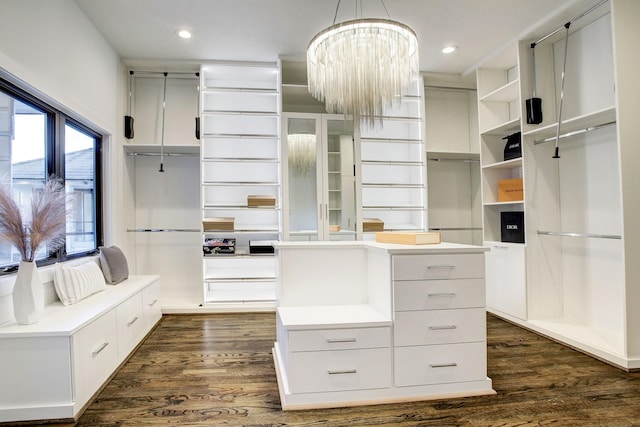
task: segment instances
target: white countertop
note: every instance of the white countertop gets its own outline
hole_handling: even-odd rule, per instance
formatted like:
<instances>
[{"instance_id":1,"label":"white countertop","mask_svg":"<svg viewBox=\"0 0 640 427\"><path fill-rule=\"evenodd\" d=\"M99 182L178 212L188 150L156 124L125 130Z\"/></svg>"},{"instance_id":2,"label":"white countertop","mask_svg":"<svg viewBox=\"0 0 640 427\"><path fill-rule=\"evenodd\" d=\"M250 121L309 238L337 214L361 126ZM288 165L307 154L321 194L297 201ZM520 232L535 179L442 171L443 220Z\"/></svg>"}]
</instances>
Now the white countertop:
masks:
<instances>
[{"instance_id":1,"label":"white countertop","mask_svg":"<svg viewBox=\"0 0 640 427\"><path fill-rule=\"evenodd\" d=\"M431 254L456 252L457 253L482 253L491 249L488 247L444 242L437 244L411 245L384 243L372 241L314 241L310 242L296 241L277 241L272 245L277 249L325 249L356 248L379 249L391 254L415 254L426 253Z\"/></svg>"}]
</instances>

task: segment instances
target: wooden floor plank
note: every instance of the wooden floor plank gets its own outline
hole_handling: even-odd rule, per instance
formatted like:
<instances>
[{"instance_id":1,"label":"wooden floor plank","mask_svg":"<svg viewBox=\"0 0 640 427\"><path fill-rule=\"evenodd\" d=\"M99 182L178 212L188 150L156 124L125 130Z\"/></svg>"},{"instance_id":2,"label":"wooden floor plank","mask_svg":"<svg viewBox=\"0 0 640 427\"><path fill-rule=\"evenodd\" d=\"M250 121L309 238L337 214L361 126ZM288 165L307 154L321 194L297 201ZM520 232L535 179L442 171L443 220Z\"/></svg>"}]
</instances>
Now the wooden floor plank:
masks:
<instances>
[{"instance_id":1,"label":"wooden floor plank","mask_svg":"<svg viewBox=\"0 0 640 427\"><path fill-rule=\"evenodd\" d=\"M256 427L277 426L440 426L478 427L493 426L640 426L640 373L628 373L489 315L487 319L488 341L488 371L498 395L444 400L347 408L281 412L271 350L275 336L275 319L273 313L243 313L204 315L165 315L160 324L87 409L76 426L146 426L169 425L192 426L219 425Z\"/></svg>"}]
</instances>

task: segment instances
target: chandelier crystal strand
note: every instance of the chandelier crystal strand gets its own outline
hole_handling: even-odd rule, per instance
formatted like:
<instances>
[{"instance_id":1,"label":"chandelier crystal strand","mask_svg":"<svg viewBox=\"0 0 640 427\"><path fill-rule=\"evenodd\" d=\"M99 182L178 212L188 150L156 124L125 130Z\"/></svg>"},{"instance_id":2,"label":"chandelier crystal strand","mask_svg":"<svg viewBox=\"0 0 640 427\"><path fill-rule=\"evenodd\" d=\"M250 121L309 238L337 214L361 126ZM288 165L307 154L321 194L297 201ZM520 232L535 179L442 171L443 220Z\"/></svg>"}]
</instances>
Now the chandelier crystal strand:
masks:
<instances>
[{"instance_id":1,"label":"chandelier crystal strand","mask_svg":"<svg viewBox=\"0 0 640 427\"><path fill-rule=\"evenodd\" d=\"M324 103L328 112L352 115L356 122L363 118L369 126L374 126L376 119L381 122L384 108L390 106L399 99L403 91L419 74L418 47L416 35L410 28L397 22L385 19L358 19L334 25L317 34L310 43L307 52L307 72L309 93Z\"/></svg>"}]
</instances>

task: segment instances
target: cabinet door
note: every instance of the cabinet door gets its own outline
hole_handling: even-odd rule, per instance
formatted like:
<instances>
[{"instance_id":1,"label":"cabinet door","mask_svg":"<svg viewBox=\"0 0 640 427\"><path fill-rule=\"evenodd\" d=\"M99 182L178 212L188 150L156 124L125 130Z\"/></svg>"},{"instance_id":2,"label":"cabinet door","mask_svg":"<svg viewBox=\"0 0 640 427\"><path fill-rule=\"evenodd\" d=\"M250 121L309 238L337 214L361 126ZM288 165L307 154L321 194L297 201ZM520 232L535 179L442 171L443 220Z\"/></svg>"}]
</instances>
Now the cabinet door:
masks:
<instances>
[{"instance_id":1,"label":"cabinet door","mask_svg":"<svg viewBox=\"0 0 640 427\"><path fill-rule=\"evenodd\" d=\"M283 157L286 165L284 172L286 176L285 182L284 221L288 240L355 240L356 223L353 130L353 124L339 116L300 113L286 116L283 120L287 140L283 147Z\"/></svg>"},{"instance_id":2,"label":"cabinet door","mask_svg":"<svg viewBox=\"0 0 640 427\"><path fill-rule=\"evenodd\" d=\"M527 319L527 309L525 263L525 245L496 242L485 242L485 245L490 246L491 250L485 254L486 270L486 302L488 310L494 310L525 320Z\"/></svg>"}]
</instances>

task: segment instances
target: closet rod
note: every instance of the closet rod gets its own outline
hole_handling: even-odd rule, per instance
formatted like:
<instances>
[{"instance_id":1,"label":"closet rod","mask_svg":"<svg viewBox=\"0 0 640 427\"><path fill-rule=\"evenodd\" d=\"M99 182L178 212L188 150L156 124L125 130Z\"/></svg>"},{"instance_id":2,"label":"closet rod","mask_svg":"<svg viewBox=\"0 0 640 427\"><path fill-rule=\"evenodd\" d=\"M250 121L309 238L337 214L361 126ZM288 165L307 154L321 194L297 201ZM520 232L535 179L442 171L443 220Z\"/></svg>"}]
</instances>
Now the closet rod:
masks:
<instances>
[{"instance_id":1,"label":"closet rod","mask_svg":"<svg viewBox=\"0 0 640 427\"><path fill-rule=\"evenodd\" d=\"M473 163L479 163L479 159L457 159L437 158L430 158L427 160L438 162L454 162Z\"/></svg>"},{"instance_id":2,"label":"closet rod","mask_svg":"<svg viewBox=\"0 0 640 427\"><path fill-rule=\"evenodd\" d=\"M580 19L599 7L609 0L602 0L590 8L561 26L546 35L535 42L531 43L530 47L533 48L538 44L561 31L567 28L576 21Z\"/></svg>"},{"instance_id":3,"label":"closet rod","mask_svg":"<svg viewBox=\"0 0 640 427\"><path fill-rule=\"evenodd\" d=\"M429 228L430 231L475 231L482 230L482 228L480 227L435 227L433 228Z\"/></svg>"},{"instance_id":4,"label":"closet rod","mask_svg":"<svg viewBox=\"0 0 640 427\"><path fill-rule=\"evenodd\" d=\"M196 232L200 233L202 231L199 229L183 229L175 228L177 229L168 228L148 229L144 228L141 228L137 229L127 229L127 232L149 232L153 233L160 232Z\"/></svg>"},{"instance_id":5,"label":"closet rod","mask_svg":"<svg viewBox=\"0 0 640 427\"><path fill-rule=\"evenodd\" d=\"M621 239L621 235L611 235L603 234L585 233L563 232L546 231L542 231L538 230L537 235L544 235L566 237L594 238L611 239Z\"/></svg>"},{"instance_id":6,"label":"closet rod","mask_svg":"<svg viewBox=\"0 0 640 427\"><path fill-rule=\"evenodd\" d=\"M158 156L162 155L160 153L146 152L131 152L126 154L128 155L126 156ZM188 157L186 156L193 157L199 157L200 155L196 153L166 153L162 154L166 157L171 156L181 156Z\"/></svg>"},{"instance_id":7,"label":"closet rod","mask_svg":"<svg viewBox=\"0 0 640 427\"><path fill-rule=\"evenodd\" d=\"M534 141L534 145L536 145L548 142L554 141L557 139L562 139L573 136L604 128L616 124L616 120L611 122L609 122L599 125L593 126L578 130L569 132L561 135L556 138L555 136L546 138L546 139Z\"/></svg>"}]
</instances>

